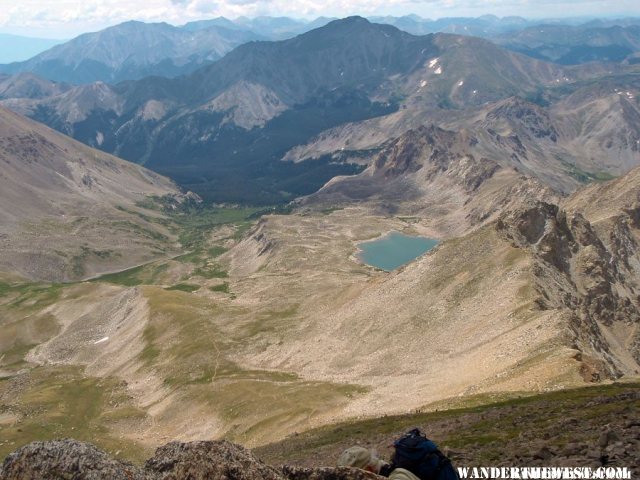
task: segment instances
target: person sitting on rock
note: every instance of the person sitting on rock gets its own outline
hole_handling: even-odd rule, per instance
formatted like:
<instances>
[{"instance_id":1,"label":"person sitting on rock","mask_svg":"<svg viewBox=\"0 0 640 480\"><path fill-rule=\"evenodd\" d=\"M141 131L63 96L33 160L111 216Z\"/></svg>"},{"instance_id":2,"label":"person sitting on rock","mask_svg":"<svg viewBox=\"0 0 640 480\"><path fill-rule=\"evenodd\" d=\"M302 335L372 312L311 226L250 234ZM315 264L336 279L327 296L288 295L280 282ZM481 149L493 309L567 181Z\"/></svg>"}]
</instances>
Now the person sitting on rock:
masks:
<instances>
[{"instance_id":1,"label":"person sitting on rock","mask_svg":"<svg viewBox=\"0 0 640 480\"><path fill-rule=\"evenodd\" d=\"M337 465L340 466L359 468L379 475L383 467L388 464L375 456L370 450L360 446L355 446L345 450L340 456Z\"/></svg>"},{"instance_id":2,"label":"person sitting on rock","mask_svg":"<svg viewBox=\"0 0 640 480\"><path fill-rule=\"evenodd\" d=\"M337 465L362 469L373 473L379 475L387 477L391 480L420 480L417 476L405 469L401 468L392 468L390 464L380 459L368 449L358 446L354 446L344 451L339 458Z\"/></svg>"},{"instance_id":3,"label":"person sitting on rock","mask_svg":"<svg viewBox=\"0 0 640 480\"><path fill-rule=\"evenodd\" d=\"M345 450L340 457L338 465L360 468L388 478L392 480L459 480L459 477L449 458L440 451L435 443L427 438L419 429L415 428L393 442L394 452L390 462L385 462L376 457L367 448L356 446Z\"/></svg>"}]
</instances>

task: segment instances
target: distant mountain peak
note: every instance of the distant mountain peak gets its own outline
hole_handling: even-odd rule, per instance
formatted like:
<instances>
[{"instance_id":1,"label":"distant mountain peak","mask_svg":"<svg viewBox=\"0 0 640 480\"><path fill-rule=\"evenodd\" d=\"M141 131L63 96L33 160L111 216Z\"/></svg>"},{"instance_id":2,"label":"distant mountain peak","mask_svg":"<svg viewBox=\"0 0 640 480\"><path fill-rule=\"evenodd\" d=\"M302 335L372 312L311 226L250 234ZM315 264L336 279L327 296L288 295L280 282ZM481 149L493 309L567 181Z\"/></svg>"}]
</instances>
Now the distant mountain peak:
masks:
<instances>
[{"instance_id":1,"label":"distant mountain peak","mask_svg":"<svg viewBox=\"0 0 640 480\"><path fill-rule=\"evenodd\" d=\"M92 33L86 33L44 52L26 61L9 65L0 65L0 71L11 74L28 71L51 80L80 84L101 80L113 83L156 75L160 76L173 77L191 72L220 58L237 46L260 37L246 30L233 30L214 25L197 29L180 28L164 23L146 23L132 20Z\"/></svg>"},{"instance_id":2,"label":"distant mountain peak","mask_svg":"<svg viewBox=\"0 0 640 480\"><path fill-rule=\"evenodd\" d=\"M342 19L336 20L336 22L347 23L365 23L367 24L372 23L367 20L367 19L363 17L358 15L356 15L352 16L346 17Z\"/></svg>"},{"instance_id":3,"label":"distant mountain peak","mask_svg":"<svg viewBox=\"0 0 640 480\"><path fill-rule=\"evenodd\" d=\"M147 23L141 21L135 20L127 20L129 21L122 22L111 27L109 27L106 29L112 28L116 28L122 26L132 26L143 25L147 25ZM160 23L164 23L166 22L162 22Z\"/></svg>"},{"instance_id":4,"label":"distant mountain peak","mask_svg":"<svg viewBox=\"0 0 640 480\"><path fill-rule=\"evenodd\" d=\"M319 28L324 29L333 29L350 28L354 26L368 26L373 25L370 21L363 17L359 16L351 16L345 18L334 20L322 27Z\"/></svg>"},{"instance_id":5,"label":"distant mountain peak","mask_svg":"<svg viewBox=\"0 0 640 480\"><path fill-rule=\"evenodd\" d=\"M501 101L497 102L496 106L492 109L495 111L507 111L514 108L519 109L525 109L538 111L542 109L537 105L518 96L511 96Z\"/></svg>"},{"instance_id":6,"label":"distant mountain peak","mask_svg":"<svg viewBox=\"0 0 640 480\"><path fill-rule=\"evenodd\" d=\"M365 18L360 16L352 16L341 19L334 20L323 26L301 35L302 36L320 33L327 33L339 35L343 35L347 37L354 34L374 34L382 32L388 37L392 35L395 36L399 35L410 36L409 34L392 25L372 22Z\"/></svg>"}]
</instances>

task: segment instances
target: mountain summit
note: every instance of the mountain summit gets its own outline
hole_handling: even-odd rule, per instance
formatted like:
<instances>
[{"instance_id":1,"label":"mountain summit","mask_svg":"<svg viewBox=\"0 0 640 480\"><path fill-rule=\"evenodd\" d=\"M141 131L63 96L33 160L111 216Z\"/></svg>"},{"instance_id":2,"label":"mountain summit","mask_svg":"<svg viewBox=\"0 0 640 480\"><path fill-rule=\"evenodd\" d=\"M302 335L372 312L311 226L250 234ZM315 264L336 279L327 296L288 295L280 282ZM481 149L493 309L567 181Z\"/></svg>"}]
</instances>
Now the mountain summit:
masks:
<instances>
[{"instance_id":1,"label":"mountain summit","mask_svg":"<svg viewBox=\"0 0 640 480\"><path fill-rule=\"evenodd\" d=\"M200 101L213 97L217 92L238 81L255 82L275 92L282 101L289 105L304 102L320 91L344 86L355 87L369 91L394 74L408 74L437 52L430 36L418 37L408 34L388 25L373 24L361 17L350 17L345 19L332 21L325 26L290 39L278 42L253 42L240 46L214 65L200 70L193 75L179 80L184 87L199 83L197 90L193 91Z\"/></svg>"}]
</instances>

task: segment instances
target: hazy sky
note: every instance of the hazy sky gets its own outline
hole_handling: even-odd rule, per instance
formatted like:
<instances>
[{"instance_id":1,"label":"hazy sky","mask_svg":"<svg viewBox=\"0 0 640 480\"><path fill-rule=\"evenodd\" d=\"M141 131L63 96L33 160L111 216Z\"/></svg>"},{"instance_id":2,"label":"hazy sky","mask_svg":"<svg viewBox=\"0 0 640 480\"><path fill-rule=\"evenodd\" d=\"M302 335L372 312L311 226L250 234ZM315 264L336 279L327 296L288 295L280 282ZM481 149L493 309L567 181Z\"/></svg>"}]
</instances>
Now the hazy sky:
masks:
<instances>
[{"instance_id":1,"label":"hazy sky","mask_svg":"<svg viewBox=\"0 0 640 480\"><path fill-rule=\"evenodd\" d=\"M401 15L413 13L429 18L438 18L446 16L478 16L489 13L500 16L517 15L533 18L573 16L607 16L640 15L640 0L398 0L158 0L0 0L0 32L29 36L68 38L84 32L98 30L117 23L132 19L147 21L164 21L175 24L222 15L233 19L238 16L277 15L311 18L319 16L378 15Z\"/></svg>"}]
</instances>

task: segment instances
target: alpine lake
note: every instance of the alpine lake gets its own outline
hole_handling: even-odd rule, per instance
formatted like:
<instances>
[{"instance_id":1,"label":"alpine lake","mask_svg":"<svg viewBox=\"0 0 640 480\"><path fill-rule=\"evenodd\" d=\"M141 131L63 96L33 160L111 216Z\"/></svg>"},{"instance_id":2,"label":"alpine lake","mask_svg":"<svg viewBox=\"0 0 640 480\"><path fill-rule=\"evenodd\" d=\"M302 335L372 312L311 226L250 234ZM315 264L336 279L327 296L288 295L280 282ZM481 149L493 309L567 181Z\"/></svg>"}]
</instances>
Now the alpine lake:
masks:
<instances>
[{"instance_id":1,"label":"alpine lake","mask_svg":"<svg viewBox=\"0 0 640 480\"><path fill-rule=\"evenodd\" d=\"M360 261L370 266L387 271L392 271L412 261L433 248L438 244L438 240L417 236L411 236L395 231L393 231L374 240L358 243L359 252L357 256Z\"/></svg>"}]
</instances>

